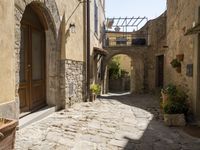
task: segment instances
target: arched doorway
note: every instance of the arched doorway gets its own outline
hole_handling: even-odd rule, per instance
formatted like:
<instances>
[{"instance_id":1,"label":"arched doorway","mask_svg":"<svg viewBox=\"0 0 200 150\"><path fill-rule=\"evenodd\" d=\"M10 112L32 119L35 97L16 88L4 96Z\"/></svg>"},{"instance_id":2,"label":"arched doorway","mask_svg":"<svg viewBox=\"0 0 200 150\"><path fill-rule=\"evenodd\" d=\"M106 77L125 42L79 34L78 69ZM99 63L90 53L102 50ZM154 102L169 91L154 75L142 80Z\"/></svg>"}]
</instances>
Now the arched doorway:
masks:
<instances>
[{"instance_id":1,"label":"arched doorway","mask_svg":"<svg viewBox=\"0 0 200 150\"><path fill-rule=\"evenodd\" d=\"M108 64L111 59L115 56L120 55L124 55L130 58L131 62L130 80L130 93L143 93L145 88L145 84L144 86L145 81L144 70L145 72L144 59L143 50L138 51L127 49L118 49L120 50L113 49L109 49L109 53L104 59L103 68L104 76L102 93L105 94L109 92L109 76L108 72L109 72L108 68Z\"/></svg>"},{"instance_id":2,"label":"arched doorway","mask_svg":"<svg viewBox=\"0 0 200 150\"><path fill-rule=\"evenodd\" d=\"M110 59L110 60L108 64L108 79L109 77L108 88L109 92L114 93L119 93L130 92L131 88L131 78L133 81L133 73L132 75L133 68L133 64L132 59L128 56L123 54L119 54L114 56Z\"/></svg>"},{"instance_id":3,"label":"arched doorway","mask_svg":"<svg viewBox=\"0 0 200 150\"><path fill-rule=\"evenodd\" d=\"M21 36L20 59L20 77L19 90L20 108L20 112L22 112L33 111L42 107L47 104L46 103L46 82L45 59L46 52L45 43L45 30L44 23L43 23L38 15L37 10L35 10L33 5L29 4L26 8L21 21Z\"/></svg>"}]
</instances>

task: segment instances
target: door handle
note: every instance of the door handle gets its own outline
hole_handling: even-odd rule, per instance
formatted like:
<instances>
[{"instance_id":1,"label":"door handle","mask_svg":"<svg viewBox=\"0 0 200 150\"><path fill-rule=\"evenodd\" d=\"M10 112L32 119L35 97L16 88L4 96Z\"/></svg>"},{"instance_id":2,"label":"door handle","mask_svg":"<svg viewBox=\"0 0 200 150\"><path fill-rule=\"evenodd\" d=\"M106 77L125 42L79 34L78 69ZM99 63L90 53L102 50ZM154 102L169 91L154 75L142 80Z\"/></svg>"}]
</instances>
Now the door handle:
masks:
<instances>
[{"instance_id":1,"label":"door handle","mask_svg":"<svg viewBox=\"0 0 200 150\"><path fill-rule=\"evenodd\" d=\"M31 67L30 63L29 65L27 65L26 71L29 71Z\"/></svg>"}]
</instances>

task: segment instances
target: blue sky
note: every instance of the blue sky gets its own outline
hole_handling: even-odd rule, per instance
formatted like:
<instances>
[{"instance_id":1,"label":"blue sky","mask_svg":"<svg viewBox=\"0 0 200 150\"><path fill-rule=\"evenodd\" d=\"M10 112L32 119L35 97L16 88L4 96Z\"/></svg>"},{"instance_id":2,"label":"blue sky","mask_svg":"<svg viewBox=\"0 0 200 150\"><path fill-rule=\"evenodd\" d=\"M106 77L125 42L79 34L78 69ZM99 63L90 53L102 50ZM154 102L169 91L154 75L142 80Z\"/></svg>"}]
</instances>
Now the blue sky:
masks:
<instances>
[{"instance_id":1,"label":"blue sky","mask_svg":"<svg viewBox=\"0 0 200 150\"><path fill-rule=\"evenodd\" d=\"M136 17L141 16L141 17L145 16L148 17L149 20L157 17L163 13L166 9L166 0L106 0L106 17L134 17L132 16Z\"/></svg>"}]
</instances>

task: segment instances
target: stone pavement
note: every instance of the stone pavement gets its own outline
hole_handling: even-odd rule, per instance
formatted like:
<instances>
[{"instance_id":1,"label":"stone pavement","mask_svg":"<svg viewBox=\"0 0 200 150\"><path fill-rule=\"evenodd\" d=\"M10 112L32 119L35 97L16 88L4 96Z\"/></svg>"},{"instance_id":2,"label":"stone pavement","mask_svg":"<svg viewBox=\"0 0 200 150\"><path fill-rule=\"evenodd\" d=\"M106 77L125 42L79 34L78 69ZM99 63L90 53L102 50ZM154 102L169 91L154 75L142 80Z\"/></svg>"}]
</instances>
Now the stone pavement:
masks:
<instances>
[{"instance_id":1,"label":"stone pavement","mask_svg":"<svg viewBox=\"0 0 200 150\"><path fill-rule=\"evenodd\" d=\"M160 118L159 111L159 102L152 95L125 95L127 96L105 97L97 100L93 103L81 103L73 105L70 109L57 112L42 120L26 127L17 132L16 143L16 150L124 150L128 149L133 150L200 150L200 140L189 136L184 133L179 129L166 127Z\"/></svg>"}]
</instances>

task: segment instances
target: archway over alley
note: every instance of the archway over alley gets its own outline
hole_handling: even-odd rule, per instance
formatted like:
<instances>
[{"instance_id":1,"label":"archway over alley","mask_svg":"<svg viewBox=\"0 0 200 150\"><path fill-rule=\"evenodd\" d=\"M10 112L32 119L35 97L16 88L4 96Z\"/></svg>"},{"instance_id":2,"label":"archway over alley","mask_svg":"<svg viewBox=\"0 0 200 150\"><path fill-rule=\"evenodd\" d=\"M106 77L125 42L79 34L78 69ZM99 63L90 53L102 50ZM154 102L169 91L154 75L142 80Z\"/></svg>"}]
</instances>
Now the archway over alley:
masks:
<instances>
[{"instance_id":1,"label":"archway over alley","mask_svg":"<svg viewBox=\"0 0 200 150\"><path fill-rule=\"evenodd\" d=\"M144 78L145 64L144 66L145 60L145 56L144 54L148 47L146 46L135 46L133 47L110 47L105 50L108 50L108 54L104 59L103 72L104 70L104 78L103 93L111 92L116 91L114 92L118 91L122 92L126 90L122 90L123 88L123 84L119 84L120 87L116 87L116 89L111 89L113 88L109 86L115 86L110 84L112 84L112 82L109 78L110 78L109 71L109 63L112 59L113 58L117 56L125 56L129 58L130 60L130 65L128 64L125 65L128 67L130 66L130 89L130 93L140 93L144 92ZM124 64L127 61L123 61ZM115 84L117 84L116 81Z\"/></svg>"},{"instance_id":2,"label":"archway over alley","mask_svg":"<svg viewBox=\"0 0 200 150\"><path fill-rule=\"evenodd\" d=\"M108 64L108 80L109 78L108 88L109 92L114 93L119 93L130 92L131 88L131 83L134 83L129 80L134 78L132 78L133 74L133 65L132 58L129 57L129 56L121 54L119 54L114 56L110 59L110 60Z\"/></svg>"}]
</instances>

